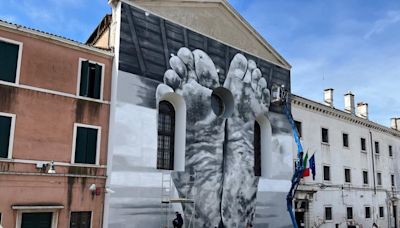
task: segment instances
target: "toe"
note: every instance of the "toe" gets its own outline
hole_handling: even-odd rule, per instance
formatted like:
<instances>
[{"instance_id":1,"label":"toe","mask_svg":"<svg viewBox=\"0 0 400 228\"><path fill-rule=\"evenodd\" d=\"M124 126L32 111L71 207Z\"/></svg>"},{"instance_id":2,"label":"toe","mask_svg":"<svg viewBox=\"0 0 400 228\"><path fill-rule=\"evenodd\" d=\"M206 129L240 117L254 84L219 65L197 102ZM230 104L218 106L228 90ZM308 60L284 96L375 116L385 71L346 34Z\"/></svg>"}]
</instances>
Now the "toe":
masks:
<instances>
[{"instance_id":1,"label":"toe","mask_svg":"<svg viewBox=\"0 0 400 228\"><path fill-rule=\"evenodd\" d=\"M187 67L189 69L187 70L194 69L194 58L192 53L188 48L184 47L183 47L178 50L177 55L183 62Z\"/></svg>"},{"instance_id":2,"label":"toe","mask_svg":"<svg viewBox=\"0 0 400 228\"><path fill-rule=\"evenodd\" d=\"M230 86L231 80L234 78L243 79L247 70L247 60L245 56L239 53L235 55L231 62L226 79L224 85L224 86L229 88Z\"/></svg>"},{"instance_id":3,"label":"toe","mask_svg":"<svg viewBox=\"0 0 400 228\"><path fill-rule=\"evenodd\" d=\"M259 68L255 68L252 73L251 78L251 82L253 90L256 91L257 89L258 84L260 79L262 75L262 74Z\"/></svg>"},{"instance_id":4,"label":"toe","mask_svg":"<svg viewBox=\"0 0 400 228\"><path fill-rule=\"evenodd\" d=\"M184 63L181 59L180 57L176 56L172 56L169 61L171 68L183 79L187 77L187 69Z\"/></svg>"},{"instance_id":5,"label":"toe","mask_svg":"<svg viewBox=\"0 0 400 228\"><path fill-rule=\"evenodd\" d=\"M178 75L174 70L169 69L169 70L166 71L164 75L164 83L171 87L172 89L176 90L180 85L182 80L181 79Z\"/></svg>"},{"instance_id":6,"label":"toe","mask_svg":"<svg viewBox=\"0 0 400 228\"><path fill-rule=\"evenodd\" d=\"M194 60L195 66L195 70L198 80L199 84L203 86L211 89L215 88L219 86L219 79L216 67L211 59L204 51L198 49L193 51Z\"/></svg>"}]
</instances>

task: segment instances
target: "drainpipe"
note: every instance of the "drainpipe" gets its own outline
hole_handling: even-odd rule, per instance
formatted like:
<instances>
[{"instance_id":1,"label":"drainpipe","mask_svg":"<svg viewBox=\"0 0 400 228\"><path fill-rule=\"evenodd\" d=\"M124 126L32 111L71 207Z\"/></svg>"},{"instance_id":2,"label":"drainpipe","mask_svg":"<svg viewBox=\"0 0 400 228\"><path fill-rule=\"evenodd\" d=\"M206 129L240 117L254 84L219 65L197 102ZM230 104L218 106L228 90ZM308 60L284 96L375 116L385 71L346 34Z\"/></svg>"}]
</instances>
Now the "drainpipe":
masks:
<instances>
[{"instance_id":1,"label":"drainpipe","mask_svg":"<svg viewBox=\"0 0 400 228\"><path fill-rule=\"evenodd\" d=\"M372 132L369 130L370 137L371 151L372 164L373 176L373 183L374 193L376 196L376 185L375 174L376 176L375 171L375 165L374 154L374 150L372 138Z\"/></svg>"}]
</instances>

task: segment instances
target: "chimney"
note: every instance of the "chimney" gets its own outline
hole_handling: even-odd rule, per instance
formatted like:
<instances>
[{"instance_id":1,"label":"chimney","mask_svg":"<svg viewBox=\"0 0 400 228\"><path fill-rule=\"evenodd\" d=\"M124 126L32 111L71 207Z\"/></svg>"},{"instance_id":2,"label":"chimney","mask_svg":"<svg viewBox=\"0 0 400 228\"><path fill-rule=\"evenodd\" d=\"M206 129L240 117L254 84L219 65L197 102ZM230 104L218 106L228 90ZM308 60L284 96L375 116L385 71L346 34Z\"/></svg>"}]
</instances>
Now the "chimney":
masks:
<instances>
[{"instance_id":1,"label":"chimney","mask_svg":"<svg viewBox=\"0 0 400 228\"><path fill-rule=\"evenodd\" d=\"M396 130L399 131L400 131L400 118L391 118L391 128Z\"/></svg>"},{"instance_id":2,"label":"chimney","mask_svg":"<svg viewBox=\"0 0 400 228\"><path fill-rule=\"evenodd\" d=\"M357 104L357 116L362 117L360 118L368 119L368 103L360 102L358 103Z\"/></svg>"},{"instance_id":3,"label":"chimney","mask_svg":"<svg viewBox=\"0 0 400 228\"><path fill-rule=\"evenodd\" d=\"M329 89L325 89L324 92L324 104L328 106L333 107L333 93L334 89L332 88L327 88Z\"/></svg>"},{"instance_id":4,"label":"chimney","mask_svg":"<svg viewBox=\"0 0 400 228\"><path fill-rule=\"evenodd\" d=\"M353 95L351 91L348 92L348 93L344 95L344 99L345 109L344 111L349 113L351 114L355 114L355 110L354 93Z\"/></svg>"}]
</instances>

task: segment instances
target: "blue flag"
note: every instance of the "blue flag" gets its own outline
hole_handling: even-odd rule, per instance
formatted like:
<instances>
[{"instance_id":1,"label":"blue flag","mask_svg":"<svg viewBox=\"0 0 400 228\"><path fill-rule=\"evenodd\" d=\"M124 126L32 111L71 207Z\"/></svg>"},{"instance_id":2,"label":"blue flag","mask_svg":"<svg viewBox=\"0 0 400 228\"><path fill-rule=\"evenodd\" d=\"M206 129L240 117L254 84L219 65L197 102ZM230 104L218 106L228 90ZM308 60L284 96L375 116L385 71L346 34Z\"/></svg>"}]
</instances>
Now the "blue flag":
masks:
<instances>
[{"instance_id":1,"label":"blue flag","mask_svg":"<svg viewBox=\"0 0 400 228\"><path fill-rule=\"evenodd\" d=\"M311 170L313 178L314 181L315 179L316 172L315 165L315 160L314 153L309 160L309 166Z\"/></svg>"}]
</instances>

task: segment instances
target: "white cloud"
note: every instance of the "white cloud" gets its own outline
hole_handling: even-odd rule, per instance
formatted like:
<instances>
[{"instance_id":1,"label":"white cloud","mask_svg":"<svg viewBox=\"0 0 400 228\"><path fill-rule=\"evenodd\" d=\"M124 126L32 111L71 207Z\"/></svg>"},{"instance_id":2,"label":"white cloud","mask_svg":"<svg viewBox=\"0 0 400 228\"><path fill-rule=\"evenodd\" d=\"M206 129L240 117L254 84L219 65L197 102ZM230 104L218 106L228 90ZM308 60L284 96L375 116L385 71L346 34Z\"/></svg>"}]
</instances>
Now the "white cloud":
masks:
<instances>
[{"instance_id":1,"label":"white cloud","mask_svg":"<svg viewBox=\"0 0 400 228\"><path fill-rule=\"evenodd\" d=\"M391 10L386 13L385 17L380 19L376 21L375 22L371 29L365 34L364 38L367 39L371 37L371 36L375 34L379 34L382 32L391 25L395 24L399 22L400 22L400 10L396 11Z\"/></svg>"}]
</instances>

